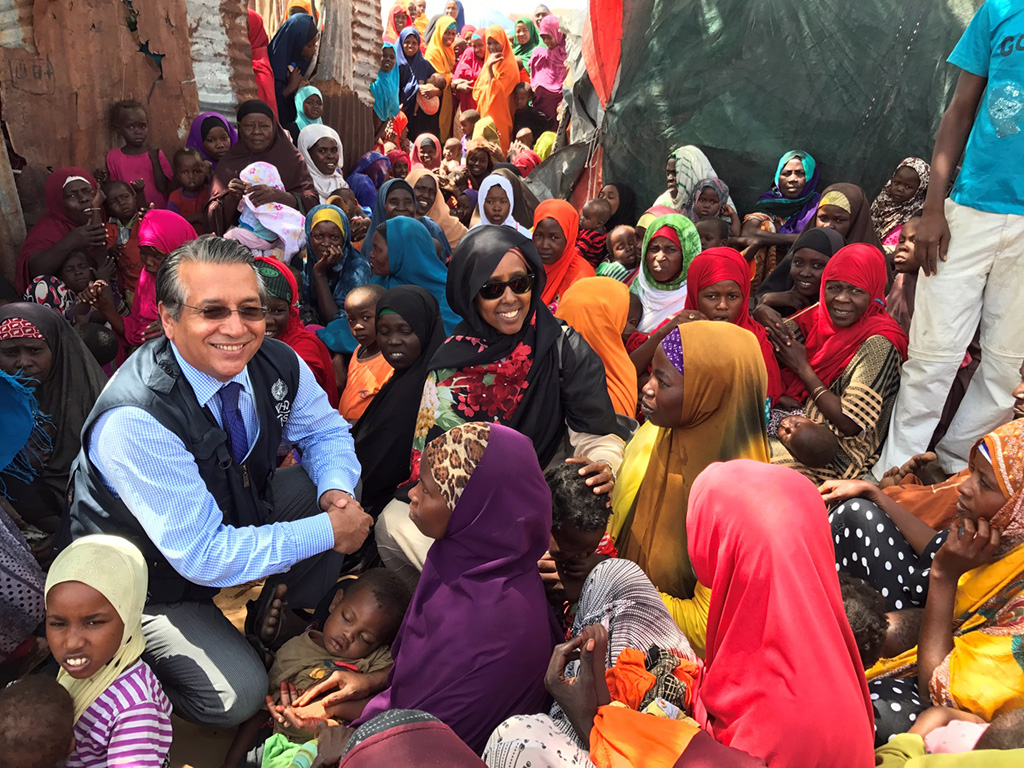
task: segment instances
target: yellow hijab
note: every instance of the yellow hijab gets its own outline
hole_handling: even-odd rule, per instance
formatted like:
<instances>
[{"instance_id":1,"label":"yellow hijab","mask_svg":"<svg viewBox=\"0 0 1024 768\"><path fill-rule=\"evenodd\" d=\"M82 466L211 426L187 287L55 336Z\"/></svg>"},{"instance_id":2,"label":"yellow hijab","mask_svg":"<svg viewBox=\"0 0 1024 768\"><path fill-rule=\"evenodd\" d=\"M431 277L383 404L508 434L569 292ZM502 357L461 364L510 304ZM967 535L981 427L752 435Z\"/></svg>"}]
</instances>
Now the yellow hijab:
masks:
<instances>
[{"instance_id":1,"label":"yellow hijab","mask_svg":"<svg viewBox=\"0 0 1024 768\"><path fill-rule=\"evenodd\" d=\"M443 46L443 38L448 29L456 25L456 20L449 16L442 16L436 22L432 37L427 43L425 57L438 73L450 80L457 62L453 45Z\"/></svg>"},{"instance_id":2,"label":"yellow hijab","mask_svg":"<svg viewBox=\"0 0 1024 768\"><path fill-rule=\"evenodd\" d=\"M986 435L972 448L972 456L983 448L990 459L1006 503L992 519L992 525L1002 531L1002 543L996 561L965 573L959 580L954 607L953 650L936 669L929 684L933 703L975 713L988 721L999 715L1022 706L1021 693L1024 689L1024 532L1024 420L1015 420ZM868 679L911 676L917 673L917 647L895 658L881 660L867 673Z\"/></svg>"},{"instance_id":3,"label":"yellow hijab","mask_svg":"<svg viewBox=\"0 0 1024 768\"><path fill-rule=\"evenodd\" d=\"M617 543L620 555L637 563L661 592L677 597L692 597L696 582L687 551L686 518L689 491L697 475L713 462L744 458L766 462L770 460L764 411L768 381L759 345L754 335L730 323L699 321L678 326L685 369L682 422L670 428L645 427L633 439L641 442L635 450L627 449L612 503L616 519L623 521ZM636 480L639 468L645 466L642 482Z\"/></svg>"},{"instance_id":4,"label":"yellow hijab","mask_svg":"<svg viewBox=\"0 0 1024 768\"><path fill-rule=\"evenodd\" d=\"M555 316L564 320L578 332L600 357L605 367L608 392L615 412L631 418L635 416L638 397L638 379L636 369L626 351L622 336L627 320L629 305L629 288L623 283L608 277L588 277L577 281L564 292Z\"/></svg>"},{"instance_id":5,"label":"yellow hijab","mask_svg":"<svg viewBox=\"0 0 1024 768\"><path fill-rule=\"evenodd\" d=\"M75 722L88 708L124 671L139 659L146 647L142 629L142 615L148 589L148 569L142 554L130 541L119 537L106 535L91 535L76 540L58 555L51 566L46 580L45 589L46 596L54 586L71 581L83 583L99 592L108 600L123 622L124 630L120 647L111 661L92 677L80 680L72 677L61 668L57 679L70 693L75 703Z\"/></svg>"}]
</instances>

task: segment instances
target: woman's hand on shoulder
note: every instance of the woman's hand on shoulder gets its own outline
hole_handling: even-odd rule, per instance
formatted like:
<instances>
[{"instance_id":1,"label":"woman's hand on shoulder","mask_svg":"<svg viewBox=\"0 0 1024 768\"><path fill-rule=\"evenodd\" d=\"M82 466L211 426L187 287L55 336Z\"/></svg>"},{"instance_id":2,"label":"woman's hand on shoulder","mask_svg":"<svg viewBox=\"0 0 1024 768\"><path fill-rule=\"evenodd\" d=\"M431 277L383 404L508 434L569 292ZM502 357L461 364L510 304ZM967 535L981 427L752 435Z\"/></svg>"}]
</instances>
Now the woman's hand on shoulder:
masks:
<instances>
[{"instance_id":1,"label":"woman's hand on shoulder","mask_svg":"<svg viewBox=\"0 0 1024 768\"><path fill-rule=\"evenodd\" d=\"M585 484L593 489L595 494L604 495L609 495L608 505L610 502L610 495L614 489L615 475L610 465L603 461L592 461L587 457L566 458L566 463L581 465L579 472L580 476L587 478Z\"/></svg>"}]
</instances>

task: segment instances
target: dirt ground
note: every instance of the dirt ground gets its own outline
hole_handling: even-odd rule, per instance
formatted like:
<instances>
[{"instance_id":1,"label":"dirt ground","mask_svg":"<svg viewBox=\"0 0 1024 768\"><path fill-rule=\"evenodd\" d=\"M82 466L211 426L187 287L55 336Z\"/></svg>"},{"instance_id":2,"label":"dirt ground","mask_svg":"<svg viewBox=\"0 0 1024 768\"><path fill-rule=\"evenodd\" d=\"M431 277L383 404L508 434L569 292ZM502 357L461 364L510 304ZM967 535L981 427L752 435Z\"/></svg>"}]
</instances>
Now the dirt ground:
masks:
<instances>
[{"instance_id":1,"label":"dirt ground","mask_svg":"<svg viewBox=\"0 0 1024 768\"><path fill-rule=\"evenodd\" d=\"M170 756L171 768L220 768L225 754L234 735L234 729L222 729L206 728L187 723L179 718L173 717L174 738ZM262 582L223 590L215 599L216 603L237 628L242 631L244 624L246 602L258 596L262 587Z\"/></svg>"}]
</instances>

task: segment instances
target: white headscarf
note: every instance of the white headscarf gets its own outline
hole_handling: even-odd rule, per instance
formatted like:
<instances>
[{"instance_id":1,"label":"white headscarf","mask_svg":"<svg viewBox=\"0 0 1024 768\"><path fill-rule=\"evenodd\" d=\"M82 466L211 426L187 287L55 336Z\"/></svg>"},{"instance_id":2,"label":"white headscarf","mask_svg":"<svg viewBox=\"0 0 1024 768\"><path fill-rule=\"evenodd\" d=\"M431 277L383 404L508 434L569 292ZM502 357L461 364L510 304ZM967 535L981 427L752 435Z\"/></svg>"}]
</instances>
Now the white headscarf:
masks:
<instances>
[{"instance_id":1,"label":"white headscarf","mask_svg":"<svg viewBox=\"0 0 1024 768\"><path fill-rule=\"evenodd\" d=\"M319 196L321 204L325 204L331 193L340 188L348 188L340 169L344 166L343 146L339 135L334 129L322 124L311 124L302 129L299 134L298 143L298 148L305 161ZM314 145L323 138L330 138L336 142L339 152L338 166L332 174L326 175L319 171L311 155L311 150Z\"/></svg>"},{"instance_id":2,"label":"white headscarf","mask_svg":"<svg viewBox=\"0 0 1024 768\"><path fill-rule=\"evenodd\" d=\"M142 655L145 645L141 621L148 588L148 572L147 565L140 551L129 541L120 537L107 535L90 535L74 541L56 557L48 573L45 586L46 596L56 585L73 581L87 585L106 598L122 620L124 627L121 645L111 661L92 677L80 680L72 677L62 668L58 675L58 682L69 691L74 701L76 721L111 684Z\"/></svg>"},{"instance_id":3,"label":"white headscarf","mask_svg":"<svg viewBox=\"0 0 1024 768\"><path fill-rule=\"evenodd\" d=\"M515 198L511 181L499 174L491 174L485 178L480 187L478 199L478 211L480 220L473 228L492 224L487 218L484 209L485 200L489 190L495 186L499 186L505 193L509 202L509 211L502 226L507 226L529 236L532 232L518 223L513 217L512 213L515 203Z\"/></svg>"}]
</instances>

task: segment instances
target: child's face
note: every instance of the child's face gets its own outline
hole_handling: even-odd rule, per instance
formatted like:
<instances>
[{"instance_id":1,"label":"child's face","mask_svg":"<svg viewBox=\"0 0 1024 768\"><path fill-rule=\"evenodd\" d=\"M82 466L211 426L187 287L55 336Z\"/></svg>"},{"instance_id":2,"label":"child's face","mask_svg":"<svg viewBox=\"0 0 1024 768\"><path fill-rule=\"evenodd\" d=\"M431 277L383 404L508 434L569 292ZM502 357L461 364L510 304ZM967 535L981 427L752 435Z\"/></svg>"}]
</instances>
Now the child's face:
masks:
<instances>
[{"instance_id":1,"label":"child's face","mask_svg":"<svg viewBox=\"0 0 1024 768\"><path fill-rule=\"evenodd\" d=\"M345 310L349 325L353 335L364 348L374 347L376 343L376 329L375 324L376 302L372 295L364 292L354 292L349 294L344 303Z\"/></svg>"},{"instance_id":2,"label":"child's face","mask_svg":"<svg viewBox=\"0 0 1024 768\"><path fill-rule=\"evenodd\" d=\"M468 46L468 42L463 37L455 37L453 45L453 50L457 59L460 58Z\"/></svg>"},{"instance_id":3,"label":"child's face","mask_svg":"<svg viewBox=\"0 0 1024 768\"><path fill-rule=\"evenodd\" d=\"M148 135L148 120L145 110L136 108L122 111L118 125L118 132L128 146L139 148L145 145Z\"/></svg>"},{"instance_id":4,"label":"child's face","mask_svg":"<svg viewBox=\"0 0 1024 768\"><path fill-rule=\"evenodd\" d=\"M635 233L632 227L624 226L615 228L609 237L609 246L613 260L630 270L635 269L638 263L639 251Z\"/></svg>"},{"instance_id":5,"label":"child's face","mask_svg":"<svg viewBox=\"0 0 1024 768\"><path fill-rule=\"evenodd\" d=\"M912 219L904 224L899 237L898 246L894 256L894 265L897 272L912 274L917 272L921 266L916 256L915 245L916 232L920 219Z\"/></svg>"},{"instance_id":6,"label":"child's face","mask_svg":"<svg viewBox=\"0 0 1024 768\"><path fill-rule=\"evenodd\" d=\"M468 196L464 194L460 194L457 199L456 215L465 226L471 219L473 211L473 206Z\"/></svg>"},{"instance_id":7,"label":"child's face","mask_svg":"<svg viewBox=\"0 0 1024 768\"><path fill-rule=\"evenodd\" d=\"M850 212L839 206L827 204L819 207L816 216L816 226L821 227L832 228L845 238L848 234L852 223L852 217Z\"/></svg>"},{"instance_id":8,"label":"child's face","mask_svg":"<svg viewBox=\"0 0 1024 768\"><path fill-rule=\"evenodd\" d=\"M467 137L471 137L477 120L470 118L463 119L460 119L460 126L463 136Z\"/></svg>"},{"instance_id":9,"label":"child's face","mask_svg":"<svg viewBox=\"0 0 1024 768\"><path fill-rule=\"evenodd\" d=\"M556 220L552 218L546 218L537 223L534 229L533 236L534 245L545 265L551 265L557 262L563 257L568 244L564 231Z\"/></svg>"},{"instance_id":10,"label":"child's face","mask_svg":"<svg viewBox=\"0 0 1024 768\"><path fill-rule=\"evenodd\" d=\"M394 67L396 63L396 53L390 46L382 50L380 69L386 73L391 71Z\"/></svg>"},{"instance_id":11,"label":"child's face","mask_svg":"<svg viewBox=\"0 0 1024 768\"><path fill-rule=\"evenodd\" d=\"M522 128L516 135L516 141L517 141L532 149L535 143L535 142L532 130L528 128Z\"/></svg>"},{"instance_id":12,"label":"child's face","mask_svg":"<svg viewBox=\"0 0 1024 768\"><path fill-rule=\"evenodd\" d=\"M580 217L580 229L589 230L599 229L603 226L605 220L603 215L604 210L600 207L589 202L583 206Z\"/></svg>"},{"instance_id":13,"label":"child's face","mask_svg":"<svg viewBox=\"0 0 1024 768\"><path fill-rule=\"evenodd\" d=\"M419 155L423 164L428 167L435 162L437 158L437 154L435 146L432 141L427 140L422 142L419 147Z\"/></svg>"},{"instance_id":14,"label":"child's face","mask_svg":"<svg viewBox=\"0 0 1024 768\"><path fill-rule=\"evenodd\" d=\"M111 603L98 591L84 583L72 581L62 583L52 587L46 597L46 636L52 654L61 667L72 677L80 680L92 677L111 661L120 648L124 632L124 624Z\"/></svg>"},{"instance_id":15,"label":"child's face","mask_svg":"<svg viewBox=\"0 0 1024 768\"><path fill-rule=\"evenodd\" d=\"M511 210L511 205L507 196L503 189L498 186L493 186L488 191L484 201L484 213L488 221L492 224L499 225L503 224L508 217Z\"/></svg>"},{"instance_id":16,"label":"child's face","mask_svg":"<svg viewBox=\"0 0 1024 768\"><path fill-rule=\"evenodd\" d=\"M697 221L696 228L700 238L702 250L715 247L722 247L727 244L727 240L721 237L721 228L715 220L711 219L704 221Z\"/></svg>"},{"instance_id":17,"label":"child's face","mask_svg":"<svg viewBox=\"0 0 1024 768\"><path fill-rule=\"evenodd\" d=\"M394 313L381 315L377 327L377 343L387 362L397 371L402 371L412 366L419 358L422 352L422 344L414 330L402 316Z\"/></svg>"},{"instance_id":18,"label":"child's face","mask_svg":"<svg viewBox=\"0 0 1024 768\"><path fill-rule=\"evenodd\" d=\"M461 143L457 140L450 140L445 143L444 152L444 159L448 161L461 161Z\"/></svg>"},{"instance_id":19,"label":"child's face","mask_svg":"<svg viewBox=\"0 0 1024 768\"><path fill-rule=\"evenodd\" d=\"M642 304L638 295L631 293L629 300L629 308L626 325L622 335L624 343L632 335L637 332L637 328L642 319L643 311Z\"/></svg>"},{"instance_id":20,"label":"child's face","mask_svg":"<svg viewBox=\"0 0 1024 768\"><path fill-rule=\"evenodd\" d=\"M700 193L694 205L695 212L699 218L717 215L721 202L718 193L713 189L709 187L705 187Z\"/></svg>"},{"instance_id":21,"label":"child's face","mask_svg":"<svg viewBox=\"0 0 1024 768\"><path fill-rule=\"evenodd\" d=\"M93 278L93 269L85 255L80 252L73 252L65 261L58 271L57 277L67 286L70 291L77 294L86 289Z\"/></svg>"},{"instance_id":22,"label":"child's face","mask_svg":"<svg viewBox=\"0 0 1024 768\"><path fill-rule=\"evenodd\" d=\"M350 595L340 591L332 602L330 612L323 629L323 641L325 650L334 657L352 659L366 658L383 644L389 629L387 617L380 609L372 591L368 589L349 589Z\"/></svg>"},{"instance_id":23,"label":"child's face","mask_svg":"<svg viewBox=\"0 0 1024 768\"><path fill-rule=\"evenodd\" d=\"M268 295L266 303L268 310L266 320L265 337L276 338L286 329L289 320L290 308L288 304L285 300Z\"/></svg>"},{"instance_id":24,"label":"child's face","mask_svg":"<svg viewBox=\"0 0 1024 768\"><path fill-rule=\"evenodd\" d=\"M735 322L741 311L743 303L743 295L740 287L736 281L730 280L724 280L708 286L698 293L698 309L710 320L714 321Z\"/></svg>"},{"instance_id":25,"label":"child's face","mask_svg":"<svg viewBox=\"0 0 1024 768\"><path fill-rule=\"evenodd\" d=\"M815 421L801 415L793 414L782 419L778 428L778 436L783 445L788 448L797 437L801 430L814 430Z\"/></svg>"},{"instance_id":26,"label":"child's face","mask_svg":"<svg viewBox=\"0 0 1024 768\"><path fill-rule=\"evenodd\" d=\"M226 129L221 126L216 126L209 131L206 137L203 141L203 146L207 155L215 161L219 161L227 152L231 147L230 137Z\"/></svg>"},{"instance_id":27,"label":"child's face","mask_svg":"<svg viewBox=\"0 0 1024 768\"><path fill-rule=\"evenodd\" d=\"M573 601L578 598L585 580L597 562L593 556L604 534L603 530L584 532L573 526L568 525L551 532L549 553L555 562L558 573L567 592L566 597Z\"/></svg>"},{"instance_id":28,"label":"child's face","mask_svg":"<svg viewBox=\"0 0 1024 768\"><path fill-rule=\"evenodd\" d=\"M322 99L319 95L313 94L306 99L303 103L303 111L309 119L314 121L320 119L323 114L323 103Z\"/></svg>"},{"instance_id":29,"label":"child's face","mask_svg":"<svg viewBox=\"0 0 1024 768\"><path fill-rule=\"evenodd\" d=\"M331 138L324 138L317 141L310 149L310 154L317 169L321 174L330 175L334 173L337 169L340 156L338 143Z\"/></svg>"},{"instance_id":30,"label":"child's face","mask_svg":"<svg viewBox=\"0 0 1024 768\"><path fill-rule=\"evenodd\" d=\"M203 163L197 158L191 155L186 155L181 157L177 160L175 170L176 176L184 190L191 193L196 193L202 188L206 180L206 172Z\"/></svg>"},{"instance_id":31,"label":"child's face","mask_svg":"<svg viewBox=\"0 0 1024 768\"><path fill-rule=\"evenodd\" d=\"M451 517L452 511L448 506L428 466L424 462L421 466L420 481L409 491L410 501L410 518L422 534L432 539L437 540L443 539L447 531L447 527Z\"/></svg>"},{"instance_id":32,"label":"child's face","mask_svg":"<svg viewBox=\"0 0 1024 768\"><path fill-rule=\"evenodd\" d=\"M793 281L796 293L806 300L813 302L819 299L821 278L828 259L825 255L808 248L801 248L793 253L790 275Z\"/></svg>"},{"instance_id":33,"label":"child's face","mask_svg":"<svg viewBox=\"0 0 1024 768\"><path fill-rule=\"evenodd\" d=\"M515 111L520 111L525 109L529 106L532 96L530 89L526 87L516 88L514 92L515 106Z\"/></svg>"},{"instance_id":34,"label":"child's face","mask_svg":"<svg viewBox=\"0 0 1024 768\"><path fill-rule=\"evenodd\" d=\"M141 261L145 270L155 276L167 255L151 246L140 246L139 251Z\"/></svg>"},{"instance_id":35,"label":"child's face","mask_svg":"<svg viewBox=\"0 0 1024 768\"><path fill-rule=\"evenodd\" d=\"M920 187L920 177L914 169L908 166L903 166L896 171L892 177L889 188L889 194L895 203L900 204L907 202L915 195Z\"/></svg>"}]
</instances>

